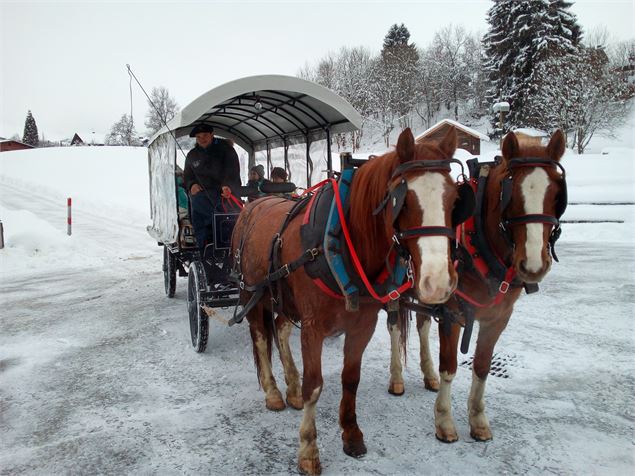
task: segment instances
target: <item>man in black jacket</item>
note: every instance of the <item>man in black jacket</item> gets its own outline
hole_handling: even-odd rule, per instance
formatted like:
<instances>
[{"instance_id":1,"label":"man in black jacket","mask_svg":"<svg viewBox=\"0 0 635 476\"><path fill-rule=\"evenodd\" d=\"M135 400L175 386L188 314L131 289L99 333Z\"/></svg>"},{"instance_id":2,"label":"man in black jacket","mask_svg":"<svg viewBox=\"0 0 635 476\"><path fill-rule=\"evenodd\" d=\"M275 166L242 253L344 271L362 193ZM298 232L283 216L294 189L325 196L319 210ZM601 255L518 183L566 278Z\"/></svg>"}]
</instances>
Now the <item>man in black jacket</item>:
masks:
<instances>
[{"instance_id":1,"label":"man in black jacket","mask_svg":"<svg viewBox=\"0 0 635 476\"><path fill-rule=\"evenodd\" d=\"M207 124L199 124L192 129L189 137L196 137L196 146L187 155L184 168L184 180L186 189L189 193L192 213L192 223L199 248L204 251L205 245L213 241L210 228L213 223L214 211L223 212L221 197L228 198L232 192L236 195L241 184L239 159L230 141L213 137L214 128Z\"/></svg>"}]
</instances>

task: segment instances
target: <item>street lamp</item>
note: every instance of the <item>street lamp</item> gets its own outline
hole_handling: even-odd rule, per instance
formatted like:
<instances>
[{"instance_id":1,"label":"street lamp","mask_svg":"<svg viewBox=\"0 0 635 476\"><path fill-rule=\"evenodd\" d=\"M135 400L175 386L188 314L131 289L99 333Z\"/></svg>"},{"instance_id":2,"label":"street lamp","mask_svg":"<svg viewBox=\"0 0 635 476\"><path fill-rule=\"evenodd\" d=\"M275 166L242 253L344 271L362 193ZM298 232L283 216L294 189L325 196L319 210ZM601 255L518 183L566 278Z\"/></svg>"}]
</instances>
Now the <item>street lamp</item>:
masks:
<instances>
[{"instance_id":1,"label":"street lamp","mask_svg":"<svg viewBox=\"0 0 635 476\"><path fill-rule=\"evenodd\" d=\"M499 113L499 126L502 132L503 129L504 119L506 113L510 111L510 105L508 102L504 101L503 102L499 102L494 104L493 107L493 112L495 113Z\"/></svg>"}]
</instances>

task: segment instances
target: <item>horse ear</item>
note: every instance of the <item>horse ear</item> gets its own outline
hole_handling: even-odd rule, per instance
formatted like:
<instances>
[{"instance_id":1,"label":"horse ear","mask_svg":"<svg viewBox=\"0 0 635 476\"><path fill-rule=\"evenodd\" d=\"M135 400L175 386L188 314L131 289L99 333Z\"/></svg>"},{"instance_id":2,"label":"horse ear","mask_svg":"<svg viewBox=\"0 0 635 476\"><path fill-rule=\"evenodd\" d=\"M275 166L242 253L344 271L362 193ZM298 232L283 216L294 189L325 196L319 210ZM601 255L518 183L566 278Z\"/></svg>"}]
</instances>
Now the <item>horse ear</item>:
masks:
<instances>
[{"instance_id":1,"label":"horse ear","mask_svg":"<svg viewBox=\"0 0 635 476\"><path fill-rule=\"evenodd\" d=\"M412 133L410 128L406 128L399 136L396 149L401 163L404 163L414 159L415 152L415 146L414 137Z\"/></svg>"},{"instance_id":2,"label":"horse ear","mask_svg":"<svg viewBox=\"0 0 635 476\"><path fill-rule=\"evenodd\" d=\"M457 136L455 127L450 127L448 131L442 141L438 145L439 148L445 156L447 158L452 158L456 149L457 145Z\"/></svg>"},{"instance_id":3,"label":"horse ear","mask_svg":"<svg viewBox=\"0 0 635 476\"><path fill-rule=\"evenodd\" d=\"M519 151L519 144L518 140L516 136L513 132L509 132L509 133L505 135L501 148L502 154L504 159L508 160L516 157Z\"/></svg>"},{"instance_id":4,"label":"horse ear","mask_svg":"<svg viewBox=\"0 0 635 476\"><path fill-rule=\"evenodd\" d=\"M564 155L566 144L566 140L563 131L559 128L552 136L547 147L547 154L552 160L557 161Z\"/></svg>"}]
</instances>

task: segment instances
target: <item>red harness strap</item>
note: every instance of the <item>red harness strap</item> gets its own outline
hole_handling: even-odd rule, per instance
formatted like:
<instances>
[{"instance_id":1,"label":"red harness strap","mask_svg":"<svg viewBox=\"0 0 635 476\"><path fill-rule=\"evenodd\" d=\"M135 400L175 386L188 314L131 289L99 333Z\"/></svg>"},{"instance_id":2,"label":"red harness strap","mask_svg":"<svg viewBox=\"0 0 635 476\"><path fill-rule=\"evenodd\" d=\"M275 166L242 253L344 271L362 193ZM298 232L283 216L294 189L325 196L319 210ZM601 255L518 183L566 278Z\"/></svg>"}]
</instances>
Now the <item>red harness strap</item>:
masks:
<instances>
[{"instance_id":1,"label":"red harness strap","mask_svg":"<svg viewBox=\"0 0 635 476\"><path fill-rule=\"evenodd\" d=\"M473 216L457 227L457 237L468 252L472 259L474 266L484 281L487 279L490 269L487 263L482 257L475 246L468 237L476 234L475 217ZM475 307L484 308L492 307L501 303L510 287L512 282L516 276L515 268L513 266L507 267L504 279L500 284L496 295L488 304L481 303L458 289L454 293ZM475 181L469 181L473 188L476 186ZM498 261L503 263L501 259L497 256Z\"/></svg>"}]
</instances>

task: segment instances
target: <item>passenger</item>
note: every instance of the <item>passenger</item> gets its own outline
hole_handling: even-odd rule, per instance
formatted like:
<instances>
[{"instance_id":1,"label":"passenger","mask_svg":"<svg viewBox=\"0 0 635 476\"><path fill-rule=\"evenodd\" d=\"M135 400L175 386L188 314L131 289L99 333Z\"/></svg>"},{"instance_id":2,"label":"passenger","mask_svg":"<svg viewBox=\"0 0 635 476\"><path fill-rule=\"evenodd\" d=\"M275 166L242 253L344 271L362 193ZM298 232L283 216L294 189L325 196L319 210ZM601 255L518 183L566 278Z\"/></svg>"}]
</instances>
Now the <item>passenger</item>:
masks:
<instances>
[{"instance_id":1,"label":"passenger","mask_svg":"<svg viewBox=\"0 0 635 476\"><path fill-rule=\"evenodd\" d=\"M288 183L288 176L286 171L281 167L274 167L271 172L271 181L274 183ZM297 193L291 192L293 193L276 193L275 195L288 199L293 199L298 197Z\"/></svg>"},{"instance_id":2,"label":"passenger","mask_svg":"<svg viewBox=\"0 0 635 476\"><path fill-rule=\"evenodd\" d=\"M249 169L247 187L254 187L258 189L258 192L248 197L249 202L253 201L258 198L265 196L265 194L260 189L262 185L269 181L264 177L265 171L263 164L259 164Z\"/></svg>"},{"instance_id":3,"label":"passenger","mask_svg":"<svg viewBox=\"0 0 635 476\"><path fill-rule=\"evenodd\" d=\"M191 219L198 246L203 252L206 244L213 242L211 227L214 219L214 212L223 212L221 198L229 198L231 192L237 195L241 183L239 160L231 142L214 137L214 128L207 124L199 124L193 128L189 135L196 138L196 146L187 154L184 170L184 176L185 188L189 191L191 204Z\"/></svg>"},{"instance_id":4,"label":"passenger","mask_svg":"<svg viewBox=\"0 0 635 476\"><path fill-rule=\"evenodd\" d=\"M177 164L176 167L175 172L177 191L177 195L178 213L179 219L188 218L188 201L189 201L185 187L183 176L183 171Z\"/></svg>"},{"instance_id":5,"label":"passenger","mask_svg":"<svg viewBox=\"0 0 635 476\"><path fill-rule=\"evenodd\" d=\"M287 181L287 172L281 167L274 167L271 172L271 181L274 183L286 183Z\"/></svg>"}]
</instances>

